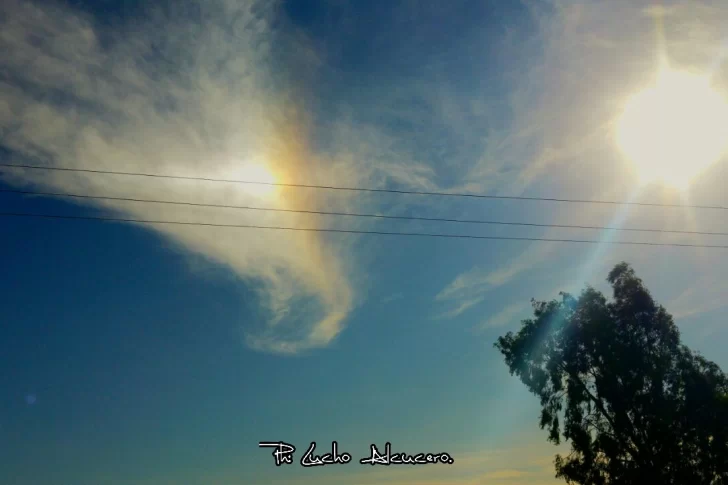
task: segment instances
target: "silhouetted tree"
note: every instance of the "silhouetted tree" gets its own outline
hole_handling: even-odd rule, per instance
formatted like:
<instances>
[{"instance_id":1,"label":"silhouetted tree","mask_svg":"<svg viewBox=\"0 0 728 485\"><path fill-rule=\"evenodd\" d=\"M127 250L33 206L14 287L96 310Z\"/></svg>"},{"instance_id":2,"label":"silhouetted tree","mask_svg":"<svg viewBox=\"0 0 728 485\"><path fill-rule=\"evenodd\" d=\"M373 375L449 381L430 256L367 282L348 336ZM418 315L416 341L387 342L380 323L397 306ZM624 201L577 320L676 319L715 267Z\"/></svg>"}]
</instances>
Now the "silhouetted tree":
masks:
<instances>
[{"instance_id":1,"label":"silhouetted tree","mask_svg":"<svg viewBox=\"0 0 728 485\"><path fill-rule=\"evenodd\" d=\"M694 353L680 342L680 335L671 315L655 301L627 262L614 266L607 279L613 288L612 300L588 286L577 299L563 292L558 301L533 302L534 318L523 321L518 333L509 332L494 344L504 356L511 373L517 375L530 391L540 397L542 409L540 427L549 431L549 441L559 445L562 438L572 446L569 456L557 455L555 460L556 476L570 483L594 485L607 484L643 485L647 484L728 485L728 379L717 365Z\"/></svg>"}]
</instances>

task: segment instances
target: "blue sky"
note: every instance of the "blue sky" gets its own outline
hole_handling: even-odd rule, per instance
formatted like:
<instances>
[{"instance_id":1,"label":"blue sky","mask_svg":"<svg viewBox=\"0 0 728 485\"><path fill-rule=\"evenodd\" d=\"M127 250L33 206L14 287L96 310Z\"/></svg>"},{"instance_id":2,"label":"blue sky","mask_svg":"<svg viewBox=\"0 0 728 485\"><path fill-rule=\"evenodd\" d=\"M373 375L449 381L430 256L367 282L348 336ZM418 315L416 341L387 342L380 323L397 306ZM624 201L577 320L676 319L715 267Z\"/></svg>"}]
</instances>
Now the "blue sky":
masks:
<instances>
[{"instance_id":1,"label":"blue sky","mask_svg":"<svg viewBox=\"0 0 728 485\"><path fill-rule=\"evenodd\" d=\"M724 250L437 239L5 218L1 219L0 258L0 482L16 484L317 484L554 483L552 460L556 451L537 428L538 404L509 373L491 344L529 314L529 300L554 298L560 290L575 291L587 283L603 288L608 269L620 260L630 261L658 300L676 316L684 341L726 369L724 310L728 266ZM262 166L281 182L544 197L681 202L681 196L657 186L638 189L630 165L613 145L613 122L628 95L650 83L662 54L679 68L710 71L716 90L725 90L724 40L728 8L718 3L632 2L328 1L272 2L215 0L148 9L139 2L12 2L0 22L0 128L3 162L221 178L255 178ZM530 222L727 231L720 211L441 198L272 188L77 173L2 169L2 188L225 204ZM370 230L463 233L482 235L648 241L658 236L644 234L354 219L122 202L30 197L2 193L0 211ZM356 457L365 456L371 442L409 452L448 451L457 461L450 467L275 467L269 451L257 448L259 440L295 443L301 452L313 440L323 448L333 440ZM690 204L728 205L725 161L720 160L695 180L687 197ZM663 235L664 241L724 244L724 238Z\"/></svg>"}]
</instances>

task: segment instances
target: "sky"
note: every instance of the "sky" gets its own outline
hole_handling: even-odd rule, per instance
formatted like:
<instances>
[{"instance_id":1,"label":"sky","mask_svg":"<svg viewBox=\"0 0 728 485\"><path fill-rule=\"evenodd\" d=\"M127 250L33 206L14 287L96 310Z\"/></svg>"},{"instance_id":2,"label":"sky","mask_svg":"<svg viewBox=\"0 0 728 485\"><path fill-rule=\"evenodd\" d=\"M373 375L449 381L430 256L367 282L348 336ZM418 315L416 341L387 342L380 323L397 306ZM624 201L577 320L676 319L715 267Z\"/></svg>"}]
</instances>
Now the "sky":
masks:
<instances>
[{"instance_id":1,"label":"sky","mask_svg":"<svg viewBox=\"0 0 728 485\"><path fill-rule=\"evenodd\" d=\"M610 240L726 244L722 237L371 219L0 192L0 212L293 227L595 240L599 244L455 239L13 217L0 217L0 482L11 484L213 484L553 484L555 448L538 428L538 402L508 371L492 342L530 315L530 298L545 300L589 284L606 291L606 273L619 261L629 261L657 300L674 315L685 343L727 369L725 318L728 265L725 249L610 245ZM718 2L595 1L229 0L163 2L6 0L0 24L0 153L1 163L282 183L535 197L728 206L728 163L721 159L702 171L685 194L657 185L642 186L614 139L614 124L628 97L651 83L664 58L675 68L709 73L715 91L728 89L727 40L728 5ZM273 208L558 224L728 232L722 211L677 207L622 206L373 193L0 167L0 189ZM456 461L451 465L404 467L334 466L305 469L297 465L277 467L261 441L285 441L304 451L312 440L324 451L335 440L356 458L368 456L370 444L410 453L447 451Z\"/></svg>"}]
</instances>

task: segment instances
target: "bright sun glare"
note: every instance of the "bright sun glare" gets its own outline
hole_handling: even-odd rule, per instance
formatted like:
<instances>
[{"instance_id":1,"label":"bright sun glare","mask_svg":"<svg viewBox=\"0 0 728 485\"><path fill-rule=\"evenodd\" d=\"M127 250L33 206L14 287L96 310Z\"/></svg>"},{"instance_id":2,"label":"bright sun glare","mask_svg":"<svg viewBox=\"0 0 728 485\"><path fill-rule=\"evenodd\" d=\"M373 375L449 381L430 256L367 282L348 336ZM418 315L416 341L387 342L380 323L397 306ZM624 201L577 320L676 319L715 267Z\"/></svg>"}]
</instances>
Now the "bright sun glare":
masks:
<instances>
[{"instance_id":1,"label":"bright sun glare","mask_svg":"<svg viewBox=\"0 0 728 485\"><path fill-rule=\"evenodd\" d=\"M259 182L262 184L245 184L245 192L258 197L269 197L275 193L277 188L275 185L264 185L267 184L272 184L276 183L276 178L272 171L262 164L250 164L244 166L239 169L236 175L236 179L251 182Z\"/></svg>"},{"instance_id":2,"label":"bright sun glare","mask_svg":"<svg viewBox=\"0 0 728 485\"><path fill-rule=\"evenodd\" d=\"M720 94L712 89L708 77L666 69L659 73L656 85L637 94L630 99L618 123L617 134L618 145L624 153L634 164L643 184L657 182L684 190L696 176L719 159L728 146L728 103Z\"/></svg>"}]
</instances>

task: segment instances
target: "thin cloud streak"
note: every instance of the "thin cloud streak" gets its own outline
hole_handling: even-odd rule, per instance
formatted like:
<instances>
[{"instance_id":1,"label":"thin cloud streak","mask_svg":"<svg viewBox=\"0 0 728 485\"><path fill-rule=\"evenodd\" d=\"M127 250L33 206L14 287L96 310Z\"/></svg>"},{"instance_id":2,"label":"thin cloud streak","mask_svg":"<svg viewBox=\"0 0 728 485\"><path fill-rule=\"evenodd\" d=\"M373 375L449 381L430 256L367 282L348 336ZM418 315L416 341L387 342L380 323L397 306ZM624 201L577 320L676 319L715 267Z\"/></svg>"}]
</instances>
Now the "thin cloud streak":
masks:
<instances>
[{"instance_id":1,"label":"thin cloud streak","mask_svg":"<svg viewBox=\"0 0 728 485\"><path fill-rule=\"evenodd\" d=\"M445 313L444 317L451 318L459 315L468 309L484 300L487 293L510 283L527 271L533 270L537 265L545 261L547 257L555 251L556 243L537 243L532 245L518 257L494 269L486 268L475 268L459 275L436 295L435 300L454 307Z\"/></svg>"},{"instance_id":2,"label":"thin cloud streak","mask_svg":"<svg viewBox=\"0 0 728 485\"><path fill-rule=\"evenodd\" d=\"M523 314L527 317L531 307L528 303L519 302L508 305L496 313L491 315L482 323L477 326L476 329L481 331L486 329L502 327L509 325L514 326L519 322L515 319L518 315Z\"/></svg>"}]
</instances>

